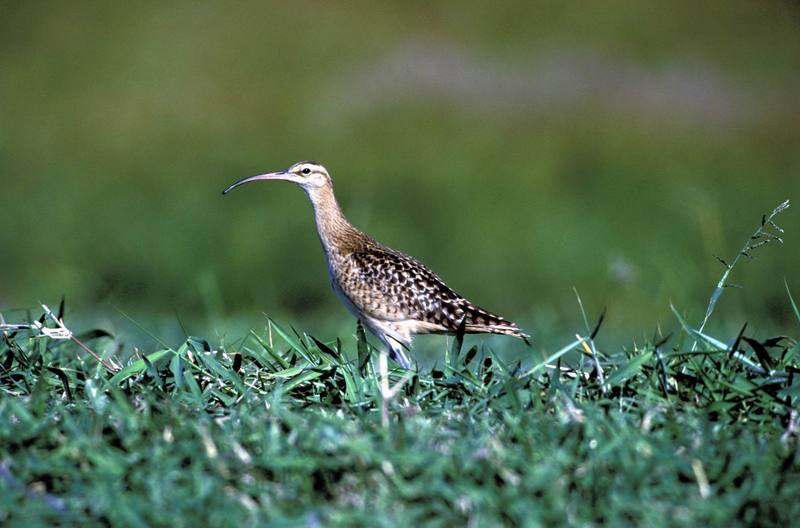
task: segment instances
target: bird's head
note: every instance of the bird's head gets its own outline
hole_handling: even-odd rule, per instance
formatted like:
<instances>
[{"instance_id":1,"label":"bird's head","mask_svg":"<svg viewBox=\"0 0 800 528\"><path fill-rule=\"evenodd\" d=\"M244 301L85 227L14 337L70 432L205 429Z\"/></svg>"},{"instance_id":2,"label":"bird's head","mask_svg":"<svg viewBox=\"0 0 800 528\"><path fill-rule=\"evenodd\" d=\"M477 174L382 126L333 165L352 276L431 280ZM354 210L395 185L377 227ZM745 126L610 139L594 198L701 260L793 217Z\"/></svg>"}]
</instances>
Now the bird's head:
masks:
<instances>
[{"instance_id":1,"label":"bird's head","mask_svg":"<svg viewBox=\"0 0 800 528\"><path fill-rule=\"evenodd\" d=\"M331 185L331 179L325 167L318 163L313 161L303 161L294 164L286 170L246 177L237 181L224 190L222 194L226 194L236 187L246 183L258 180L284 180L294 182L308 192Z\"/></svg>"}]
</instances>

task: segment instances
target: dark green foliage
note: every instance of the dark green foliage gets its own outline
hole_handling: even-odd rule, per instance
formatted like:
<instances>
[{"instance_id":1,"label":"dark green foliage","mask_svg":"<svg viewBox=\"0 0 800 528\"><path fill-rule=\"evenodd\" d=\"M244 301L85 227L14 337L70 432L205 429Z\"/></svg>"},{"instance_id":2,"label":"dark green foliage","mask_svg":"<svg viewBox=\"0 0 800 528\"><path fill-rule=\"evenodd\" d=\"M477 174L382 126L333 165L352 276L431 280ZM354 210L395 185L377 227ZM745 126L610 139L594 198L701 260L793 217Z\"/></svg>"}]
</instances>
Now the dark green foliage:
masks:
<instances>
[{"instance_id":1,"label":"dark green foliage","mask_svg":"<svg viewBox=\"0 0 800 528\"><path fill-rule=\"evenodd\" d=\"M799 346L793 338L732 337L729 346L688 327L673 337L610 353L571 344L559 357L559 369L539 363L521 368L486 349L451 347L442 370L415 374L394 403L390 428L380 427L378 389L371 361L359 368L369 346L362 341L347 346L296 333L270 321L266 334L254 333L237 346L216 346L192 336L176 350L167 348L127 359L124 368L113 375L68 340L52 340L25 329L4 337L0 375L0 520L13 525L66 524L153 526L300 524L344 525L587 524L683 525L744 523L785 524L800 515L800 473L795 411L800 401ZM98 350L112 339L95 332ZM606 376L601 388L594 357Z\"/></svg>"}]
</instances>

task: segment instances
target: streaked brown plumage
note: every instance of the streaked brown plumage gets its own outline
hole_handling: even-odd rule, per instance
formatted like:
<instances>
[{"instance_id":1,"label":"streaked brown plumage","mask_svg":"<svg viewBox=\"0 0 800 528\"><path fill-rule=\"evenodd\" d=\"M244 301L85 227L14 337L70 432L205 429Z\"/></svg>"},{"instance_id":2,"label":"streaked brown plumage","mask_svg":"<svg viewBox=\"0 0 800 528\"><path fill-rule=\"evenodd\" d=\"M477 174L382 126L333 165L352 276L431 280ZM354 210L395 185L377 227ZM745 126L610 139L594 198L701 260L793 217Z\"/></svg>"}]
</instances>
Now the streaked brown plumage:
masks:
<instances>
[{"instance_id":1,"label":"streaked brown plumage","mask_svg":"<svg viewBox=\"0 0 800 528\"><path fill-rule=\"evenodd\" d=\"M288 170L245 178L228 187L224 193L241 184L257 180L282 179L297 183L305 190L313 205L318 233L324 249L333 288L347 308L388 347L391 357L407 369L412 365L404 351L411 345L414 334L437 333L454 334L463 322L465 332L502 334L524 339L528 337L517 325L472 303L449 287L429 268L414 258L380 244L350 224L343 215L333 193L332 181L326 169L318 163L307 161L294 164Z\"/></svg>"}]
</instances>

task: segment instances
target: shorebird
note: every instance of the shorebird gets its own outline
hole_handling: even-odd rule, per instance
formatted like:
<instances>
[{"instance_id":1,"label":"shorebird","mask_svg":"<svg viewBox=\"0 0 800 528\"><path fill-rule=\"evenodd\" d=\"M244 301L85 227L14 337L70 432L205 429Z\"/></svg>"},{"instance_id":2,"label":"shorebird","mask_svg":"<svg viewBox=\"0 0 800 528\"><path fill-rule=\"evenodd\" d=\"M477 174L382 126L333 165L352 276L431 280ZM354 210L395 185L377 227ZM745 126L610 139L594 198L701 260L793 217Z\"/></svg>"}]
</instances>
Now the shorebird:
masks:
<instances>
[{"instance_id":1,"label":"shorebird","mask_svg":"<svg viewBox=\"0 0 800 528\"><path fill-rule=\"evenodd\" d=\"M318 162L304 161L294 164L286 170L246 177L237 181L224 190L223 195L243 184L260 180L285 180L299 185L306 193L312 203L318 234L322 244L333 289L347 309L365 325L385 346L390 356L404 368L409 369L413 365L406 352L410 347L415 334L456 334L462 325L465 333L505 334L525 340L529 337L515 324L474 304L446 285L444 281L426 266L412 257L382 245L353 226L344 216L334 195L332 180L327 170ZM387 363L382 351L380 364L384 397L387 393Z\"/></svg>"}]
</instances>

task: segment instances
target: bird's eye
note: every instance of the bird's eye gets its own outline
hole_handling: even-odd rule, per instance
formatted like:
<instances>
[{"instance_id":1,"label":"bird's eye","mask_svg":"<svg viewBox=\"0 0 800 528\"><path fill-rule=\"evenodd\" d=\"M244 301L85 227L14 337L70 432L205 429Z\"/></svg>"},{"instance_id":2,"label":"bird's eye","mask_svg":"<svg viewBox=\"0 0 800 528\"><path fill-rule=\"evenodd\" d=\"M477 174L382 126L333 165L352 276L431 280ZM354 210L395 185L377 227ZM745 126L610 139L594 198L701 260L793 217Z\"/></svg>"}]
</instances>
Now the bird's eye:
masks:
<instances>
[{"instance_id":1,"label":"bird's eye","mask_svg":"<svg viewBox=\"0 0 800 528\"><path fill-rule=\"evenodd\" d=\"M304 168L301 170L302 174L306 174L304 175L310 174L310 172L311 172L309 168Z\"/></svg>"}]
</instances>

